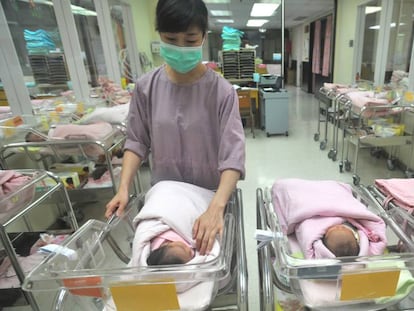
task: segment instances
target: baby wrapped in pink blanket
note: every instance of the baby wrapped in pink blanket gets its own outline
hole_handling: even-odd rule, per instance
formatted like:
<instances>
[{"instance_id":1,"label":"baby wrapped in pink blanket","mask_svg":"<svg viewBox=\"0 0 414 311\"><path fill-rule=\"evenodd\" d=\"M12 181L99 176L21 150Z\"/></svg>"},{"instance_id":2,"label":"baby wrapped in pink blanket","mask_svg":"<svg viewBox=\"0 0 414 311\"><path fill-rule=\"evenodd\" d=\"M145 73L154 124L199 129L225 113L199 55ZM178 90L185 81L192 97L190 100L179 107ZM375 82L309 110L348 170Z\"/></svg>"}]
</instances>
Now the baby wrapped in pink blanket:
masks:
<instances>
[{"instance_id":1,"label":"baby wrapped in pink blanket","mask_svg":"<svg viewBox=\"0 0 414 311\"><path fill-rule=\"evenodd\" d=\"M316 181L297 179L284 179L275 182L272 187L272 202L284 234L289 235L295 233L298 242L305 258L309 259L324 258L334 258L335 256L324 244L322 240L328 228L347 222L357 229L359 237L359 256L381 255L386 247L385 223L380 217L371 212L360 202L354 198L350 185L334 181Z\"/></svg>"}]
</instances>

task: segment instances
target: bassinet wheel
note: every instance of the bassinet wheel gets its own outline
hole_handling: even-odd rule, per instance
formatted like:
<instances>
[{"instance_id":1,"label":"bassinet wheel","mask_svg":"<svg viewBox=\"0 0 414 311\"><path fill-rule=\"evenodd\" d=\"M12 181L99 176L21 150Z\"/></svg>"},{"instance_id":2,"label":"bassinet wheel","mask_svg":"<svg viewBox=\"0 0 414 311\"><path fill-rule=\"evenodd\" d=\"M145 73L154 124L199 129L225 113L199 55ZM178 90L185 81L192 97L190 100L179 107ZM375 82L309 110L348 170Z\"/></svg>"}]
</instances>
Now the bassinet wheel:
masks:
<instances>
[{"instance_id":1,"label":"bassinet wheel","mask_svg":"<svg viewBox=\"0 0 414 311\"><path fill-rule=\"evenodd\" d=\"M337 159L337 152L338 151L334 150L331 158L333 160L331 161L336 161Z\"/></svg>"},{"instance_id":2,"label":"bassinet wheel","mask_svg":"<svg viewBox=\"0 0 414 311\"><path fill-rule=\"evenodd\" d=\"M331 159L332 159L334 152L334 151L332 148L328 153L328 158Z\"/></svg>"},{"instance_id":3,"label":"bassinet wheel","mask_svg":"<svg viewBox=\"0 0 414 311\"><path fill-rule=\"evenodd\" d=\"M345 160L345 164L344 162L345 166L345 170L348 172L351 171L351 162L349 160Z\"/></svg>"},{"instance_id":4,"label":"bassinet wheel","mask_svg":"<svg viewBox=\"0 0 414 311\"><path fill-rule=\"evenodd\" d=\"M343 164L342 160L339 164L339 172L342 173L343 171Z\"/></svg>"},{"instance_id":5,"label":"bassinet wheel","mask_svg":"<svg viewBox=\"0 0 414 311\"><path fill-rule=\"evenodd\" d=\"M356 187L357 186L360 184L360 177L356 175L353 175L353 183Z\"/></svg>"},{"instance_id":6,"label":"bassinet wheel","mask_svg":"<svg viewBox=\"0 0 414 311\"><path fill-rule=\"evenodd\" d=\"M327 142L326 141L326 140L322 141L320 143L320 150L325 150Z\"/></svg>"},{"instance_id":7,"label":"bassinet wheel","mask_svg":"<svg viewBox=\"0 0 414 311\"><path fill-rule=\"evenodd\" d=\"M315 133L314 136L314 141L319 141L320 134L319 133Z\"/></svg>"},{"instance_id":8,"label":"bassinet wheel","mask_svg":"<svg viewBox=\"0 0 414 311\"><path fill-rule=\"evenodd\" d=\"M382 151L380 148L371 148L370 151L371 156L376 157L378 160L381 157Z\"/></svg>"},{"instance_id":9,"label":"bassinet wheel","mask_svg":"<svg viewBox=\"0 0 414 311\"><path fill-rule=\"evenodd\" d=\"M414 172L408 169L405 171L405 174L408 179L409 178L414 178Z\"/></svg>"},{"instance_id":10,"label":"bassinet wheel","mask_svg":"<svg viewBox=\"0 0 414 311\"><path fill-rule=\"evenodd\" d=\"M395 160L393 159L388 159L387 162L387 168L392 171L393 170L395 170Z\"/></svg>"}]
</instances>

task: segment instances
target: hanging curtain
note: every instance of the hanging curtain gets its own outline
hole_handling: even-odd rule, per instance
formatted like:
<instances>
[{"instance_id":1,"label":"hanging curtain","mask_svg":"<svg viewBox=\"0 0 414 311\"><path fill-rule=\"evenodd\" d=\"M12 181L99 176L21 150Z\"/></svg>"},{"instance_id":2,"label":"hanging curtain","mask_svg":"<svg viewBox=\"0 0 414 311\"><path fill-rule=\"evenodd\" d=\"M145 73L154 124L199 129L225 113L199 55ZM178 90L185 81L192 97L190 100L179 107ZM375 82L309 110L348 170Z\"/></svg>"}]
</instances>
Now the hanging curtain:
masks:
<instances>
[{"instance_id":1,"label":"hanging curtain","mask_svg":"<svg viewBox=\"0 0 414 311\"><path fill-rule=\"evenodd\" d=\"M319 20L315 22L315 27L314 40L312 58L312 72L316 74L320 74L320 47L321 27L321 21Z\"/></svg>"},{"instance_id":2,"label":"hanging curtain","mask_svg":"<svg viewBox=\"0 0 414 311\"><path fill-rule=\"evenodd\" d=\"M328 77L330 72L330 68L331 50L331 44L332 24L332 15L331 15L327 17L326 28L324 44L323 62L322 69L322 76Z\"/></svg>"}]
</instances>

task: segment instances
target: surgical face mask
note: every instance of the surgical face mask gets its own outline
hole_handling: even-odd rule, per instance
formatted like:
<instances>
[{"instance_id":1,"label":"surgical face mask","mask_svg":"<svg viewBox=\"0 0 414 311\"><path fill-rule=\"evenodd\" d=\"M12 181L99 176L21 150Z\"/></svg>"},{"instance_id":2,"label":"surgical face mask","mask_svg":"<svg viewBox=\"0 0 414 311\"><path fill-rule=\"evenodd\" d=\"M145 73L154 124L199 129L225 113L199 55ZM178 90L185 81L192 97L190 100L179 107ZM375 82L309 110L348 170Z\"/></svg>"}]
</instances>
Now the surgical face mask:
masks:
<instances>
[{"instance_id":1,"label":"surgical face mask","mask_svg":"<svg viewBox=\"0 0 414 311\"><path fill-rule=\"evenodd\" d=\"M186 73L190 71L195 68L202 58L202 49L203 43L199 46L193 47L181 47L165 43L161 41L160 46L160 55L166 62L170 66L176 71L180 73Z\"/></svg>"}]
</instances>

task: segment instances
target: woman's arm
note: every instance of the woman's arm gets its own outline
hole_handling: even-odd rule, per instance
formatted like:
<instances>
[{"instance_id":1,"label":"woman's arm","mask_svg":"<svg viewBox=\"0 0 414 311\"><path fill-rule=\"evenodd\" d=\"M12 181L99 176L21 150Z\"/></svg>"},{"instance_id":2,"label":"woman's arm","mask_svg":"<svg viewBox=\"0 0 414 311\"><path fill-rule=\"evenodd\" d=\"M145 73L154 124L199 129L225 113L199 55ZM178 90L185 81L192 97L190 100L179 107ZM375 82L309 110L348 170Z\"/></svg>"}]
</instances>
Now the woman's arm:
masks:
<instances>
[{"instance_id":1,"label":"woman's arm","mask_svg":"<svg viewBox=\"0 0 414 311\"><path fill-rule=\"evenodd\" d=\"M135 153L126 149L123 156L122 168L120 182L117 194L113 197L111 201L106 205L106 209L105 216L107 218L111 217L116 210L116 215L119 216L122 214L128 202L129 198L129 190L131 183L137 172L140 166L141 162L141 158Z\"/></svg>"},{"instance_id":2,"label":"woman's arm","mask_svg":"<svg viewBox=\"0 0 414 311\"><path fill-rule=\"evenodd\" d=\"M240 172L230 169L226 169L221 174L219 186L206 212L201 215L195 222L193 229L193 237L196 241L196 247L199 251L201 255L208 254L212 248L217 235L222 235L224 222L224 211L228 201L236 187L238 181L240 177Z\"/></svg>"}]
</instances>

